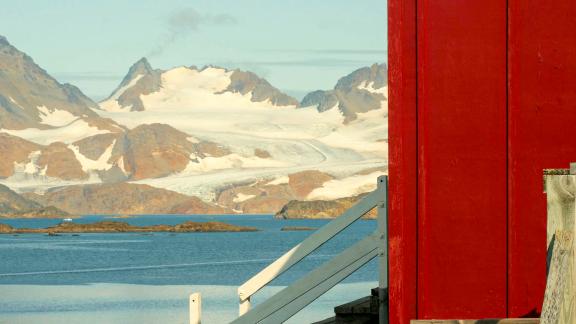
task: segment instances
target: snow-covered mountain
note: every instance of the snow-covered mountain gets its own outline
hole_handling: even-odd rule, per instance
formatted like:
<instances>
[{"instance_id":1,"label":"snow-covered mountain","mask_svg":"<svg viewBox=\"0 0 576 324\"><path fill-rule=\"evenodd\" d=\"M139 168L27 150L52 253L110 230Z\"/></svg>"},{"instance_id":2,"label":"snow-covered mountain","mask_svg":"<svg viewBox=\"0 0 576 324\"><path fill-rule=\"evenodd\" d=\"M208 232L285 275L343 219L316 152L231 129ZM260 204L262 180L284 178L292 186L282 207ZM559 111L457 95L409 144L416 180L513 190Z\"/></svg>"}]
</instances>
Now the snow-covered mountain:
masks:
<instances>
[{"instance_id":1,"label":"snow-covered mountain","mask_svg":"<svg viewBox=\"0 0 576 324\"><path fill-rule=\"evenodd\" d=\"M73 86L60 84L27 56L0 37L0 183L20 192L46 193L51 199L33 196L44 204L58 200L61 207L78 205L83 196L83 185L95 192L93 205L121 191L121 184L132 183L137 193L130 197L143 197L142 191L150 192L148 185L162 191L163 196L181 199L186 202L168 209L181 214L208 206L239 212L273 213L290 200L336 199L358 195L375 187L377 176L385 173L387 166L387 103L386 68L383 64L362 68L339 80L334 90L309 93L300 104L254 73L215 67L178 67L164 71L152 68L146 59L139 60L109 97L98 105ZM197 197L203 200L187 200L172 193ZM72 185L75 195L64 194ZM134 202L135 206L146 206L141 202Z\"/></svg>"},{"instance_id":2,"label":"snow-covered mountain","mask_svg":"<svg viewBox=\"0 0 576 324\"><path fill-rule=\"evenodd\" d=\"M132 66L120 84L109 97L99 104L102 109L108 111L142 111L190 109L199 108L218 108L256 106L298 106L298 101L275 88L265 80L252 73L239 70L229 70L224 68L209 66L199 69L195 67L178 67L165 71L153 69L144 57Z\"/></svg>"},{"instance_id":3,"label":"snow-covered mountain","mask_svg":"<svg viewBox=\"0 0 576 324\"><path fill-rule=\"evenodd\" d=\"M40 67L28 56L9 44L5 38L0 37L0 148L2 155L0 162L0 178L15 187L54 186L78 183L111 182L166 176L185 169L191 157L218 156L227 150L216 143L198 140L167 125L148 124L130 129L98 114L98 105L72 85L61 84ZM145 61L132 67L131 74L143 73L149 67Z\"/></svg>"},{"instance_id":4,"label":"snow-covered mountain","mask_svg":"<svg viewBox=\"0 0 576 324\"><path fill-rule=\"evenodd\" d=\"M314 106L320 111L325 111L336 108L346 117L346 121L350 121L356 119L358 114L383 108L387 100L388 89L387 84L387 68L385 64L375 64L370 67L365 67L357 70L339 80L333 90L324 91L320 90L312 92L305 96L301 102L302 107Z\"/></svg>"},{"instance_id":5,"label":"snow-covered mountain","mask_svg":"<svg viewBox=\"0 0 576 324\"><path fill-rule=\"evenodd\" d=\"M378 64L358 70L338 81L335 90L320 92L320 101L311 101L312 93L300 105L294 101L277 101L285 96L263 79L251 73L211 67L201 69L181 67L162 72L151 69L144 59L136 63L111 97L100 103L102 115L130 128L155 122L169 125L198 139L218 143L229 150L229 154L223 156L192 159L183 171L164 177L138 180L139 182L197 196L210 201L218 200L223 191L232 187L251 185L261 189L242 189L248 192L260 192L257 196L228 199L228 204L238 207L247 206L256 200L267 201L261 198L274 190L262 189L261 179L266 183L308 170L315 170L327 173L334 177L332 187L326 189L328 200L339 196L337 186L347 185L339 190L351 195L369 190L376 182L366 186L366 181L370 182L371 177L362 177L358 174L367 170L378 172L386 169L387 149L387 124L386 67ZM324 108L319 102L333 93L335 98L334 103ZM159 82L146 82L160 86L153 88L140 86L141 81L158 77ZM282 195L280 200L304 198L291 195ZM130 93L131 103L122 101ZM137 88L140 94L134 96L132 90ZM309 197L320 198L325 196L316 194ZM338 181L349 177L353 178L342 182ZM257 206L249 210L259 210Z\"/></svg>"}]
</instances>

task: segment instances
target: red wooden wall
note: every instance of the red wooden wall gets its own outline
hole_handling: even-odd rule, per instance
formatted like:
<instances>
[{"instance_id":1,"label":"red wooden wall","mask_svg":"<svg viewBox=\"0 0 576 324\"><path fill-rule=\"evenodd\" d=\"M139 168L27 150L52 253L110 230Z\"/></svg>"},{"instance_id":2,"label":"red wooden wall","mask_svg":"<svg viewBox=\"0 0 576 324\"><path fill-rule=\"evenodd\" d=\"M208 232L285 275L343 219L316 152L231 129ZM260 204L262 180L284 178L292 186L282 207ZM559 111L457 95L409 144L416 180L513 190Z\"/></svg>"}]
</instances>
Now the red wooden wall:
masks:
<instances>
[{"instance_id":1,"label":"red wooden wall","mask_svg":"<svg viewBox=\"0 0 576 324\"><path fill-rule=\"evenodd\" d=\"M569 131L576 125L576 1L571 0L433 0L389 0L389 71L390 218L390 323L405 323L414 318L472 318L533 316L539 312L545 285L545 245L546 203L542 188L542 169L566 167L570 161L576 161L576 140Z\"/></svg>"}]
</instances>

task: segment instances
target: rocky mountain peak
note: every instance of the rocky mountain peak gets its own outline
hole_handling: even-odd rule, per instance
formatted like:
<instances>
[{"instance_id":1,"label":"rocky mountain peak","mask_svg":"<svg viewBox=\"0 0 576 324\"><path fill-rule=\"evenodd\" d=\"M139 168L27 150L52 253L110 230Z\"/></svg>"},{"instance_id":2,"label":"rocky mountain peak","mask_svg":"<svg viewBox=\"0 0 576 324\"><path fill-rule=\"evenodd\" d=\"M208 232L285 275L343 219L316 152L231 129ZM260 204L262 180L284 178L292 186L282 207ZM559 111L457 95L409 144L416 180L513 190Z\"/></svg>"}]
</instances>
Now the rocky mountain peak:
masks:
<instances>
[{"instance_id":1,"label":"rocky mountain peak","mask_svg":"<svg viewBox=\"0 0 576 324\"><path fill-rule=\"evenodd\" d=\"M342 78L336 83L335 89L348 90L364 85L371 84L373 88L377 89L382 87L387 84L387 68L386 64L380 64L376 63L369 67L365 67L361 68Z\"/></svg>"},{"instance_id":2,"label":"rocky mountain peak","mask_svg":"<svg viewBox=\"0 0 576 324\"><path fill-rule=\"evenodd\" d=\"M386 64L380 64L376 63L368 67L361 68L340 79L337 83L333 90L317 90L306 95L301 102L302 107L314 106L321 112L337 107L345 117L346 122L356 119L357 114L366 112L382 108L387 96L386 90L388 70Z\"/></svg>"},{"instance_id":3,"label":"rocky mountain peak","mask_svg":"<svg viewBox=\"0 0 576 324\"><path fill-rule=\"evenodd\" d=\"M152 67L148 61L147 58L143 57L133 64L130 68L127 75L126 74L126 78L132 78L138 75L144 75L152 73L154 71Z\"/></svg>"},{"instance_id":4,"label":"rocky mountain peak","mask_svg":"<svg viewBox=\"0 0 576 324\"><path fill-rule=\"evenodd\" d=\"M33 59L10 44L5 37L0 37L0 128L11 129L22 129L32 127L42 129L50 128L55 126L45 120L46 116L56 111L64 111L79 118L99 118L90 108L97 106L94 102L83 94L79 89L70 85L61 84L35 63ZM47 110L41 112L38 107Z\"/></svg>"},{"instance_id":5,"label":"rocky mountain peak","mask_svg":"<svg viewBox=\"0 0 576 324\"><path fill-rule=\"evenodd\" d=\"M155 71L150 64L146 57L142 57L129 68L128 72L125 76L120 84L119 88L127 85L138 76L145 76L150 75L155 73Z\"/></svg>"},{"instance_id":6,"label":"rocky mountain peak","mask_svg":"<svg viewBox=\"0 0 576 324\"><path fill-rule=\"evenodd\" d=\"M0 36L0 46L10 46L10 44L7 39L7 38L1 35Z\"/></svg>"},{"instance_id":7,"label":"rocky mountain peak","mask_svg":"<svg viewBox=\"0 0 576 324\"><path fill-rule=\"evenodd\" d=\"M9 42L6 37L0 35L0 68L4 69L8 69L12 64L14 69L20 69L27 68L33 70L39 70L44 73L46 72L36 65L32 59L24 53L20 51Z\"/></svg>"},{"instance_id":8,"label":"rocky mountain peak","mask_svg":"<svg viewBox=\"0 0 576 324\"><path fill-rule=\"evenodd\" d=\"M127 74L119 85L103 103L101 107L107 110L119 110L127 106L132 111L140 111L144 110L144 106L139 96L152 93L159 90L161 86L161 75L162 71L153 69L147 59L144 56L130 67Z\"/></svg>"}]
</instances>

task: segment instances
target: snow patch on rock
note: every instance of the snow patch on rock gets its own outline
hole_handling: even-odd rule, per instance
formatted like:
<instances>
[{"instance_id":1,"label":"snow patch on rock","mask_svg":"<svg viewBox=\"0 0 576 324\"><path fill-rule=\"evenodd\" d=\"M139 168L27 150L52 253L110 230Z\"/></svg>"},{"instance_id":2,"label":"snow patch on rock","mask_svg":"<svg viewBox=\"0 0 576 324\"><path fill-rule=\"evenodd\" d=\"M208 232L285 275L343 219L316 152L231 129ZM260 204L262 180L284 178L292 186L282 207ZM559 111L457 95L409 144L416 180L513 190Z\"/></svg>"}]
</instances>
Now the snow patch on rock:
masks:
<instances>
[{"instance_id":1,"label":"snow patch on rock","mask_svg":"<svg viewBox=\"0 0 576 324\"><path fill-rule=\"evenodd\" d=\"M125 168L124 157L125 156L121 156L117 161L117 165L123 173L124 175L128 175L128 173Z\"/></svg>"},{"instance_id":2,"label":"snow patch on rock","mask_svg":"<svg viewBox=\"0 0 576 324\"><path fill-rule=\"evenodd\" d=\"M11 102L15 104L18 108L23 109L24 109L19 103L10 96L8 97Z\"/></svg>"},{"instance_id":3,"label":"snow patch on rock","mask_svg":"<svg viewBox=\"0 0 576 324\"><path fill-rule=\"evenodd\" d=\"M116 140L114 140L111 144L102 154L97 160L93 160L83 155L80 151L79 147L75 145L69 145L68 148L73 151L74 155L81 165L84 172L97 171L103 171L111 169L113 165L109 163Z\"/></svg>"},{"instance_id":4,"label":"snow patch on rock","mask_svg":"<svg viewBox=\"0 0 576 324\"><path fill-rule=\"evenodd\" d=\"M266 183L265 185L275 185L288 184L289 182L289 177L287 176L281 176L273 180Z\"/></svg>"},{"instance_id":5,"label":"snow patch on rock","mask_svg":"<svg viewBox=\"0 0 576 324\"><path fill-rule=\"evenodd\" d=\"M256 195L252 195L248 194L238 193L238 195L237 193L233 199L233 202L236 203L240 203L248 200L252 198L256 197Z\"/></svg>"},{"instance_id":6,"label":"snow patch on rock","mask_svg":"<svg viewBox=\"0 0 576 324\"><path fill-rule=\"evenodd\" d=\"M41 124L57 127L61 127L69 124L73 122L78 119L78 118L69 112L64 110L54 109L47 108L46 106L38 106L37 109L40 113L39 116L41 119Z\"/></svg>"},{"instance_id":7,"label":"snow patch on rock","mask_svg":"<svg viewBox=\"0 0 576 324\"><path fill-rule=\"evenodd\" d=\"M42 145L48 145L55 142L62 142L66 144L69 144L88 137L100 134L110 133L110 131L100 129L94 126L89 125L87 122L81 119L77 119L76 121L61 127L43 130L35 128L31 128L20 130L11 130L3 129L2 131L11 135L23 138L23 139Z\"/></svg>"},{"instance_id":8,"label":"snow patch on rock","mask_svg":"<svg viewBox=\"0 0 576 324\"><path fill-rule=\"evenodd\" d=\"M376 180L379 176L387 174L384 172L375 172L365 175L355 175L347 178L331 180L325 183L320 187L315 189L307 196L307 200L331 200L340 198L356 196L356 195L372 191L376 188L377 184Z\"/></svg>"},{"instance_id":9,"label":"snow patch on rock","mask_svg":"<svg viewBox=\"0 0 576 324\"><path fill-rule=\"evenodd\" d=\"M14 164L14 174L28 175L33 176L45 176L47 167L41 168L37 163L41 155L41 150L31 152L28 156L28 161L20 163L16 162Z\"/></svg>"},{"instance_id":10,"label":"snow patch on rock","mask_svg":"<svg viewBox=\"0 0 576 324\"><path fill-rule=\"evenodd\" d=\"M388 86L384 86L379 88L374 88L374 82L365 81L364 83L360 84L357 88L360 90L365 90L372 93L385 95L387 98L388 94Z\"/></svg>"}]
</instances>

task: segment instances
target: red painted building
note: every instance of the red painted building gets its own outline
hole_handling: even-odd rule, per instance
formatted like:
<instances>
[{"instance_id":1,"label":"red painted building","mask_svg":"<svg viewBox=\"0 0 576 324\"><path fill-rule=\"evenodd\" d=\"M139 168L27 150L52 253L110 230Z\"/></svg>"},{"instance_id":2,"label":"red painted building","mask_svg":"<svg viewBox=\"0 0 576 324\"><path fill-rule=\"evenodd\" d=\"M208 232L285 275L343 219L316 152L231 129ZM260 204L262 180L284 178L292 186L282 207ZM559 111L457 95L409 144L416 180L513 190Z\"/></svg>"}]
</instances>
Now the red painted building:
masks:
<instances>
[{"instance_id":1,"label":"red painted building","mask_svg":"<svg viewBox=\"0 0 576 324\"><path fill-rule=\"evenodd\" d=\"M576 160L576 138L572 132L576 125L576 0L389 0L389 56L390 246L390 323L408 323L410 319L514 317L533 316L540 311L545 286L546 256L546 201L542 186L542 169L561 168Z\"/></svg>"}]
</instances>

